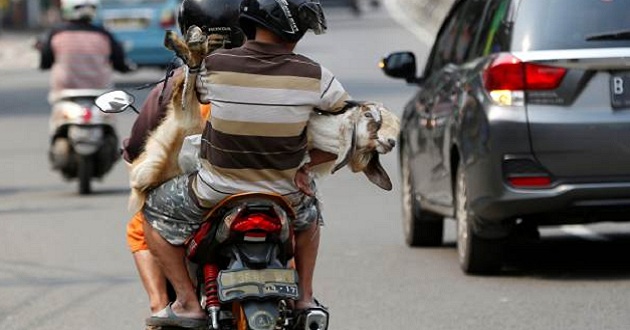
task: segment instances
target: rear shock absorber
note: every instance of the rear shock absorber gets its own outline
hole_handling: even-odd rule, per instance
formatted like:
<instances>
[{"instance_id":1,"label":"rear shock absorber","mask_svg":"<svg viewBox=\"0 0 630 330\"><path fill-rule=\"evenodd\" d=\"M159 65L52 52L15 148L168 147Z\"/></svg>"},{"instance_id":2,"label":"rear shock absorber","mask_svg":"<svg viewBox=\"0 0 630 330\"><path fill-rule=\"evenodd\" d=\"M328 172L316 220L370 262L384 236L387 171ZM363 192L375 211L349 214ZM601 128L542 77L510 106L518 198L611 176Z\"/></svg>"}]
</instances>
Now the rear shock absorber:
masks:
<instances>
[{"instance_id":1,"label":"rear shock absorber","mask_svg":"<svg viewBox=\"0 0 630 330\"><path fill-rule=\"evenodd\" d=\"M220 302L218 296L218 289L217 280L219 272L218 266L215 264L205 264L203 267L204 281L204 285L206 297L206 304L205 308L210 318L210 325L213 327L210 329L219 329L219 322Z\"/></svg>"}]
</instances>

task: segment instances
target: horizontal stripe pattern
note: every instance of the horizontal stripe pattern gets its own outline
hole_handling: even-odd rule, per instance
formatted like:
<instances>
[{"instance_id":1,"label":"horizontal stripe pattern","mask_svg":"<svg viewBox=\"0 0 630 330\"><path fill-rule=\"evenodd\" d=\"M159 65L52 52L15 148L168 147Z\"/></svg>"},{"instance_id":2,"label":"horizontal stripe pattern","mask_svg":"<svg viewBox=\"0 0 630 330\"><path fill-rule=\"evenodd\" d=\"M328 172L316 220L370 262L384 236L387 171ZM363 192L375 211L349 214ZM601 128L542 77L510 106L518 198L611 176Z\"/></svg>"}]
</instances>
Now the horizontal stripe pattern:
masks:
<instances>
[{"instance_id":1,"label":"horizontal stripe pattern","mask_svg":"<svg viewBox=\"0 0 630 330\"><path fill-rule=\"evenodd\" d=\"M318 79L307 77L283 76L275 76L230 72L219 71L213 73L207 77L207 83L211 84L220 85L273 89L286 89L310 91L316 93L320 91L320 80Z\"/></svg>"},{"instance_id":2,"label":"horizontal stripe pattern","mask_svg":"<svg viewBox=\"0 0 630 330\"><path fill-rule=\"evenodd\" d=\"M250 191L270 191L284 194L293 193L298 190L293 181L296 171L306 161L307 141L306 124L314 109L332 112L339 111L349 97L341 85L330 72L306 57L288 52L277 45L264 44L248 41L244 47L216 52L207 57L198 77L196 85L200 101L212 104L212 115L203 133L201 156L204 160L198 177L213 191L227 193Z\"/></svg>"},{"instance_id":3,"label":"horizontal stripe pattern","mask_svg":"<svg viewBox=\"0 0 630 330\"><path fill-rule=\"evenodd\" d=\"M259 169L267 169L284 170L298 167L303 159L306 147L306 131L304 130L301 135L292 137L280 137L237 135L227 134L216 130L208 123L204 132L201 149L201 157L210 160L212 164L227 168L242 169L246 168Z\"/></svg>"},{"instance_id":4,"label":"horizontal stripe pattern","mask_svg":"<svg viewBox=\"0 0 630 330\"><path fill-rule=\"evenodd\" d=\"M212 124L215 129L221 132L234 135L268 136L269 137L293 137L298 135L305 130L307 122L288 123L258 122L254 126L250 122L227 120L220 119L215 116L212 120Z\"/></svg>"},{"instance_id":5,"label":"horizontal stripe pattern","mask_svg":"<svg viewBox=\"0 0 630 330\"><path fill-rule=\"evenodd\" d=\"M51 71L51 86L53 90L94 88L99 89L107 88L111 87L112 71L110 60L110 55L112 51L109 38L106 34L96 31L67 30L54 34L51 40L51 46L55 56L55 61Z\"/></svg>"}]
</instances>

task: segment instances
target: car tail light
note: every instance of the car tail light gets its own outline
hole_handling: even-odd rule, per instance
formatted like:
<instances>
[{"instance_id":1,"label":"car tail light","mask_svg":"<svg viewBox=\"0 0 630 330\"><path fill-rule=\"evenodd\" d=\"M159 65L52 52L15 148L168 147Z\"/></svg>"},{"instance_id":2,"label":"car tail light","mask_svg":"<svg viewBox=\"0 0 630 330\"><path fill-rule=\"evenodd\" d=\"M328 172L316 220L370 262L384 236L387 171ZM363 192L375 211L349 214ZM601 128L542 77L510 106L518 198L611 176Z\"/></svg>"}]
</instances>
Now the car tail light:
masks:
<instances>
[{"instance_id":1,"label":"car tail light","mask_svg":"<svg viewBox=\"0 0 630 330\"><path fill-rule=\"evenodd\" d=\"M565 75L567 70L564 68L531 63L524 63L512 55L505 54L497 56L489 66L484 73L484 85L494 101L501 105L524 105L524 91L548 90L552 90L558 87Z\"/></svg>"},{"instance_id":2,"label":"car tail light","mask_svg":"<svg viewBox=\"0 0 630 330\"><path fill-rule=\"evenodd\" d=\"M170 28L176 25L176 18L174 13L170 10L164 10L160 18L160 26L163 28Z\"/></svg>"},{"instance_id":3,"label":"car tail light","mask_svg":"<svg viewBox=\"0 0 630 330\"><path fill-rule=\"evenodd\" d=\"M234 220L231 225L231 230L234 231L239 232L260 231L268 233L273 233L281 231L282 227L281 220L263 213L252 213L254 214L241 215L237 216Z\"/></svg>"}]
</instances>

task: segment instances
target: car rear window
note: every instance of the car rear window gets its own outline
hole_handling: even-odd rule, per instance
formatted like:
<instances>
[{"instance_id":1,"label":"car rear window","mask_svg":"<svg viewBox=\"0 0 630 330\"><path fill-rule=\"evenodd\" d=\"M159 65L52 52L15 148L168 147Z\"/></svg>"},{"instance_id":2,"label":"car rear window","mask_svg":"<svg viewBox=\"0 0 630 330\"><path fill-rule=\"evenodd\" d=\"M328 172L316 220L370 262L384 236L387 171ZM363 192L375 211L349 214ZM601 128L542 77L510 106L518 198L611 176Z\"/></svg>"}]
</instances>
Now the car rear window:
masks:
<instances>
[{"instance_id":1,"label":"car rear window","mask_svg":"<svg viewBox=\"0 0 630 330\"><path fill-rule=\"evenodd\" d=\"M512 43L512 50L515 51L597 48L618 47L630 47L630 42L629 38L617 40L586 40L589 36L628 30L630 31L630 1L626 0L520 0L516 9Z\"/></svg>"}]
</instances>

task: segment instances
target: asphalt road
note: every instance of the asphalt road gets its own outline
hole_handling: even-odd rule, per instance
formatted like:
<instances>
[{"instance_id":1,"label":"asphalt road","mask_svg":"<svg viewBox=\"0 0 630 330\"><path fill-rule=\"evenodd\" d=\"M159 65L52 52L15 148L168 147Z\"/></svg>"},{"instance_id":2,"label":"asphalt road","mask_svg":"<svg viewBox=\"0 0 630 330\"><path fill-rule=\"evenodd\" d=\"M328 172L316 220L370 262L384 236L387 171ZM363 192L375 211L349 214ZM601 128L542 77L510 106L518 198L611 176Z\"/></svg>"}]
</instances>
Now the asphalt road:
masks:
<instances>
[{"instance_id":1,"label":"asphalt road","mask_svg":"<svg viewBox=\"0 0 630 330\"><path fill-rule=\"evenodd\" d=\"M630 258L626 254L630 249L630 227L626 224L602 224L584 227L546 228L541 242L516 245L510 249L508 267L501 275L489 277L465 277L458 268L455 247L454 222L448 221L444 247L414 250L406 247L402 237L398 164L394 153L381 158L395 185L392 192L381 191L362 176L343 171L322 184L326 220L315 282L317 297L331 308L331 329L446 329L450 330L523 329L629 329ZM32 70L0 70L0 260L0 330L60 330L141 329L148 312L148 302L125 244L125 226L130 214L126 211L127 171L120 162L103 181L94 185L95 195L78 197L76 182L65 182L49 168L46 152L48 147L47 122L49 110L45 100L48 74ZM381 100L398 114L415 89L410 85L384 77L376 65L381 56L392 50L414 50L422 63L428 52L427 46L398 24L382 9L357 18L343 10L329 13L329 33L322 36L308 35L297 50L318 60L334 72L356 99ZM147 92L133 91L132 87L159 79L161 72L146 70L131 75L117 77L118 87L132 91L142 102ZM125 137L134 117L131 113L118 117L120 135Z\"/></svg>"}]
</instances>

